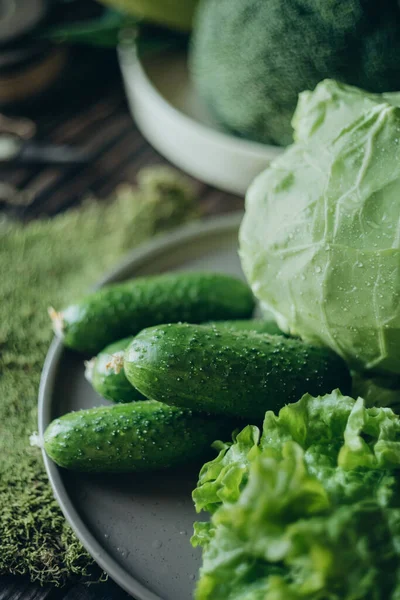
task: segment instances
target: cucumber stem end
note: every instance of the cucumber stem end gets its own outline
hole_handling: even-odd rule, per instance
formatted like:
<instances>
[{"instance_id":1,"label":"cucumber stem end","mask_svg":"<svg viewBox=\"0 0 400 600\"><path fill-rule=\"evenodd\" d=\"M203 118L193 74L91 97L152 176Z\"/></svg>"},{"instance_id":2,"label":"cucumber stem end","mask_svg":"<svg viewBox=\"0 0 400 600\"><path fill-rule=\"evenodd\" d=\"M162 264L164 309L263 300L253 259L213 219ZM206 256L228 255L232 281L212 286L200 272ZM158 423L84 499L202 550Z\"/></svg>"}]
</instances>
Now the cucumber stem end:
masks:
<instances>
[{"instance_id":1,"label":"cucumber stem end","mask_svg":"<svg viewBox=\"0 0 400 600\"><path fill-rule=\"evenodd\" d=\"M111 356L111 360L106 364L106 368L108 369L112 369L113 370L115 374L119 374L122 369L123 369L124 365L124 360L123 353L117 353Z\"/></svg>"},{"instance_id":2,"label":"cucumber stem end","mask_svg":"<svg viewBox=\"0 0 400 600\"><path fill-rule=\"evenodd\" d=\"M85 361L84 360L85 372L84 374L86 379L90 384L92 381L93 377L93 373L95 365L96 360L94 356L92 359Z\"/></svg>"},{"instance_id":3,"label":"cucumber stem end","mask_svg":"<svg viewBox=\"0 0 400 600\"><path fill-rule=\"evenodd\" d=\"M57 312L53 307L49 307L48 309L48 313L52 322L54 332L57 336L61 337L63 333L64 324L63 321L63 313L61 312Z\"/></svg>"},{"instance_id":4,"label":"cucumber stem end","mask_svg":"<svg viewBox=\"0 0 400 600\"><path fill-rule=\"evenodd\" d=\"M37 432L35 432L31 434L29 438L30 446L35 447L43 448L44 446L43 440Z\"/></svg>"}]
</instances>

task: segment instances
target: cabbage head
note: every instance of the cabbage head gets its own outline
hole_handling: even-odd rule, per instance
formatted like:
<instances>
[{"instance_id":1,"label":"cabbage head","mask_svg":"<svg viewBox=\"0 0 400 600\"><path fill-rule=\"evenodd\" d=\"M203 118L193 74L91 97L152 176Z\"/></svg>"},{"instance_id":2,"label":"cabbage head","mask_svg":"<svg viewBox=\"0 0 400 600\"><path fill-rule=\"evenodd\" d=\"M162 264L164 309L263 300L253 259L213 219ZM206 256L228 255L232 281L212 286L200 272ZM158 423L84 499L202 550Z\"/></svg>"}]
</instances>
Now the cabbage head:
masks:
<instances>
[{"instance_id":1,"label":"cabbage head","mask_svg":"<svg viewBox=\"0 0 400 600\"><path fill-rule=\"evenodd\" d=\"M313 88L323 79L330 78L378 93L400 89L400 3L396 0L201 0L195 16L189 64L191 77L200 95L221 125L243 137L262 143L272 143L285 146L292 142L292 129L290 125L299 92Z\"/></svg>"},{"instance_id":2,"label":"cabbage head","mask_svg":"<svg viewBox=\"0 0 400 600\"><path fill-rule=\"evenodd\" d=\"M246 196L246 211L240 232L240 255L245 274L262 307L273 312L281 329L311 342L329 346L339 354L357 371L387 375L400 374L400 107L400 94L373 95L331 80L320 82L314 92L301 93L293 121L295 142L252 183Z\"/></svg>"}]
</instances>

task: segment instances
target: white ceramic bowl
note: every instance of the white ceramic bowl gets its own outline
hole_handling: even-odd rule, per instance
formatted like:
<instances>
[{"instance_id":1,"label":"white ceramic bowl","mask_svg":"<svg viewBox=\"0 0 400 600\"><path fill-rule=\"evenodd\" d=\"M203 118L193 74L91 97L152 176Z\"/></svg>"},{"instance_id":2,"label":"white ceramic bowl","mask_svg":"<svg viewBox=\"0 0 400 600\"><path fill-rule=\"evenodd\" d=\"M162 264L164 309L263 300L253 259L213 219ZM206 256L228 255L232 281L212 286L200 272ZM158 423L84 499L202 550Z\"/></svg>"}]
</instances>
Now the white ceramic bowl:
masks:
<instances>
[{"instance_id":1,"label":"white ceramic bowl","mask_svg":"<svg viewBox=\"0 0 400 600\"><path fill-rule=\"evenodd\" d=\"M270 161L282 153L283 149L279 147L260 144L239 138L223 131L208 113L196 92L189 78L185 52L181 50L165 51L142 60L138 59L134 46L124 45L119 48L119 60L126 91L132 114L139 129L156 150L181 169L202 181L225 191L243 195L254 177L264 170Z\"/></svg>"}]
</instances>

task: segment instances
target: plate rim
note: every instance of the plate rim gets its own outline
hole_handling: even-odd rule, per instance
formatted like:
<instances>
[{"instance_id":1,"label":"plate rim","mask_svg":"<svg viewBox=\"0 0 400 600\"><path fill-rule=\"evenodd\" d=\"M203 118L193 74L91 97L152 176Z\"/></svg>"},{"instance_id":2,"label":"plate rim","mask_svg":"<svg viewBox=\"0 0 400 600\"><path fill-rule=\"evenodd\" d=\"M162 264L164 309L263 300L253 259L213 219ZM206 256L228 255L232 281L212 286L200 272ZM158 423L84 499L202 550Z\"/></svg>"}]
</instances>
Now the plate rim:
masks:
<instances>
[{"instance_id":1,"label":"plate rim","mask_svg":"<svg viewBox=\"0 0 400 600\"><path fill-rule=\"evenodd\" d=\"M123 569L113 557L108 554L104 557L104 549L87 527L75 507L61 478L61 469L50 459L42 447L42 455L46 471L53 494L66 520L79 540L98 565L124 590L138 600L163 600L160 596L156 595ZM159 235L129 252L113 269L106 273L92 289L97 289L102 286L120 279L133 266L139 267L149 261L153 260L156 255L168 249L181 246L191 240L207 237L210 233L223 232L238 229L244 214L243 210L227 214L211 217L181 226L167 233ZM51 343L45 359L41 375L38 396L38 426L39 436L42 440L44 432L51 419L52 404L51 399L59 360L64 347L60 338L54 337Z\"/></svg>"}]
</instances>

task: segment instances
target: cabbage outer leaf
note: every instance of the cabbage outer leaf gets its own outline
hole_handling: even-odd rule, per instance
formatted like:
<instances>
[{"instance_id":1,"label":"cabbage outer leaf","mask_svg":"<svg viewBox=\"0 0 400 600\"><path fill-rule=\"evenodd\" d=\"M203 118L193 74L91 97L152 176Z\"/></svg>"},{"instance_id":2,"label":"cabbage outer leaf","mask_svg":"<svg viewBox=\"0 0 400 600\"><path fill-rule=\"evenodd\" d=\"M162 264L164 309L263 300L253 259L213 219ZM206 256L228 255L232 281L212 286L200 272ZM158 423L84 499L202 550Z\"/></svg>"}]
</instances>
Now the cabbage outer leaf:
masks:
<instances>
[{"instance_id":1,"label":"cabbage outer leaf","mask_svg":"<svg viewBox=\"0 0 400 600\"><path fill-rule=\"evenodd\" d=\"M251 184L246 197L246 211L240 230L240 256L246 277L263 308L273 313L281 329L311 342L329 346L346 360L352 369L385 375L400 374L400 109L387 102L400 103L400 94L375 96L326 80L312 93L305 93L301 98L294 119L297 141L277 159Z\"/></svg>"}]
</instances>

